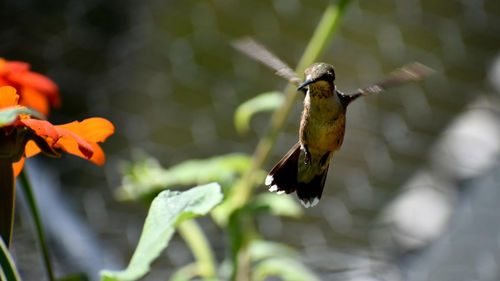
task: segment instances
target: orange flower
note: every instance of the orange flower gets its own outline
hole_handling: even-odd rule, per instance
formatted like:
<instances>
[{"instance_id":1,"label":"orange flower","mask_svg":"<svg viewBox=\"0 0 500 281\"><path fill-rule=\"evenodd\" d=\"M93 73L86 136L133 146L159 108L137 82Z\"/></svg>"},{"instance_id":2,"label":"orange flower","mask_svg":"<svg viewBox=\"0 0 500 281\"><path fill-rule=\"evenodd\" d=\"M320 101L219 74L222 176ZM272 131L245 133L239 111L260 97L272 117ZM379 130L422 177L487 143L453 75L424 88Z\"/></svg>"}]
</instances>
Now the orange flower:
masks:
<instances>
[{"instance_id":1,"label":"orange flower","mask_svg":"<svg viewBox=\"0 0 500 281\"><path fill-rule=\"evenodd\" d=\"M59 107L61 102L60 100L58 87L52 80L38 73L30 71L30 65L24 62L12 61L7 61L1 58L0 59L0 86L12 86L16 89L20 96L19 104L32 108L47 116L50 111L50 107Z\"/></svg>"},{"instance_id":2,"label":"orange flower","mask_svg":"<svg viewBox=\"0 0 500 281\"><path fill-rule=\"evenodd\" d=\"M37 113L17 104L19 97L13 87L8 86L0 87L0 157L4 158L9 157L14 164L14 171L16 176L21 171L25 157L30 157L41 152L50 156L57 157L61 155L54 149L60 149L72 154L89 160L101 166L105 161L105 156L103 151L97 143L105 141L114 131L114 127L112 123L103 118L90 118L86 119L81 122L75 121L67 124L59 125L52 125L49 121L30 118Z\"/></svg>"}]
</instances>

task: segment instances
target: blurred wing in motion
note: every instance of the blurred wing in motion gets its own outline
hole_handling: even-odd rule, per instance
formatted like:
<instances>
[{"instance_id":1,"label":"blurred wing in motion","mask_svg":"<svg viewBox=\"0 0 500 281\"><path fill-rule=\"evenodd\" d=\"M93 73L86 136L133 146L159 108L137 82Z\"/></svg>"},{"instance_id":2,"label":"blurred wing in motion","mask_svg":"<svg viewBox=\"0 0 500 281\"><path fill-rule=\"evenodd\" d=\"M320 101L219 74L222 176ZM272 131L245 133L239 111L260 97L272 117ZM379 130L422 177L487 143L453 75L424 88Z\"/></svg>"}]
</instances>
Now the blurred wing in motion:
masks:
<instances>
[{"instance_id":1,"label":"blurred wing in motion","mask_svg":"<svg viewBox=\"0 0 500 281\"><path fill-rule=\"evenodd\" d=\"M350 102L360 96L379 93L386 89L410 82L414 81L418 81L428 76L434 72L434 70L422 64L417 62L413 62L405 65L391 73L388 78L384 80L374 84L371 86L363 89L359 89L357 92L349 94Z\"/></svg>"},{"instance_id":2,"label":"blurred wing in motion","mask_svg":"<svg viewBox=\"0 0 500 281\"><path fill-rule=\"evenodd\" d=\"M301 83L301 80L291 68L277 57L260 44L253 39L249 37L246 37L239 39L232 42L232 46L236 49L254 59L275 70L277 75L286 79L292 83L298 85Z\"/></svg>"}]
</instances>

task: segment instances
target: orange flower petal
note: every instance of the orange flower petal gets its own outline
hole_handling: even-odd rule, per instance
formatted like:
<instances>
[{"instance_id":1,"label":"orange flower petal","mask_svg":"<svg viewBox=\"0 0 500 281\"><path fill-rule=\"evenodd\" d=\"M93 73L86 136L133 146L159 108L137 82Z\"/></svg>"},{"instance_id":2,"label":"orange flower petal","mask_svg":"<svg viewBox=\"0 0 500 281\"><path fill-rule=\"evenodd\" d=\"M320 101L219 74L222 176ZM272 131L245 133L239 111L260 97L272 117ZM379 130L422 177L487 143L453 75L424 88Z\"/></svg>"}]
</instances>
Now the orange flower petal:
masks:
<instances>
[{"instance_id":1,"label":"orange flower petal","mask_svg":"<svg viewBox=\"0 0 500 281\"><path fill-rule=\"evenodd\" d=\"M50 79L38 73L28 71L24 72L15 72L10 74L9 77L10 80L20 85L23 85L23 95L25 88L29 88L33 89L46 96L46 98L50 101L51 105L55 107L59 107L60 105L59 91L57 85Z\"/></svg>"},{"instance_id":2,"label":"orange flower petal","mask_svg":"<svg viewBox=\"0 0 500 281\"><path fill-rule=\"evenodd\" d=\"M20 104L31 107L47 115L49 111L49 105L53 107L59 107L61 102L60 99L58 86L50 78L38 73L30 71L30 65L26 63L17 61L7 61L0 58L0 86L7 85L15 87L21 97ZM37 95L33 97L30 97L33 93ZM42 101L43 98L46 101Z\"/></svg>"},{"instance_id":3,"label":"orange flower petal","mask_svg":"<svg viewBox=\"0 0 500 281\"><path fill-rule=\"evenodd\" d=\"M22 157L18 162L14 162L12 165L13 165L14 177L17 177L20 173L23 167L25 158L26 157Z\"/></svg>"},{"instance_id":4,"label":"orange flower petal","mask_svg":"<svg viewBox=\"0 0 500 281\"><path fill-rule=\"evenodd\" d=\"M114 127L108 120L101 118L92 118L79 122L77 121L66 124L54 126L46 120L26 119L21 119L18 122L33 130L35 134L45 139L48 145L54 148L58 148L77 156L88 159L96 164L101 165L105 162L105 154L96 142L105 140L114 131ZM26 144L25 153L28 157L36 154L40 152L40 148L34 143L30 141Z\"/></svg>"},{"instance_id":5,"label":"orange flower petal","mask_svg":"<svg viewBox=\"0 0 500 281\"><path fill-rule=\"evenodd\" d=\"M27 107L29 107L39 112L45 116L48 116L50 109L49 101L48 101L46 96L41 93L33 88L25 87L24 89L23 87L22 95L19 103Z\"/></svg>"},{"instance_id":6,"label":"orange flower petal","mask_svg":"<svg viewBox=\"0 0 500 281\"><path fill-rule=\"evenodd\" d=\"M105 159L105 154L101 147L97 144L96 143L92 143L92 145L94 152L90 160L91 161L98 165L102 165L105 163L106 157Z\"/></svg>"},{"instance_id":7,"label":"orange flower petal","mask_svg":"<svg viewBox=\"0 0 500 281\"><path fill-rule=\"evenodd\" d=\"M5 61L5 63L3 69L4 71L9 72L22 72L29 71L30 67L31 66L27 63L18 61Z\"/></svg>"},{"instance_id":8,"label":"orange flower petal","mask_svg":"<svg viewBox=\"0 0 500 281\"><path fill-rule=\"evenodd\" d=\"M97 117L86 119L80 122L76 121L66 124L58 126L69 130L77 134L86 140L92 142L102 142L106 140L110 135L114 133L114 128L113 124L109 121L103 118Z\"/></svg>"},{"instance_id":9,"label":"orange flower petal","mask_svg":"<svg viewBox=\"0 0 500 281\"><path fill-rule=\"evenodd\" d=\"M28 141L25 147L25 157L28 158L33 156L36 155L41 152L41 150L36 144L33 140L29 140L31 141Z\"/></svg>"},{"instance_id":10,"label":"orange flower petal","mask_svg":"<svg viewBox=\"0 0 500 281\"><path fill-rule=\"evenodd\" d=\"M78 139L73 136L62 137L58 141L55 146L61 148L70 153L81 157L85 157L97 164L100 165L104 164L105 160L105 155L101 147L96 142L102 142L114 132L114 127L112 123L103 118L96 117L86 119L81 122L76 121L66 124L55 126L59 129L71 132L85 140L91 146L93 154L89 155L85 153L85 147L80 147L77 148L74 141Z\"/></svg>"},{"instance_id":11,"label":"orange flower petal","mask_svg":"<svg viewBox=\"0 0 500 281\"><path fill-rule=\"evenodd\" d=\"M2 58L0 58L0 75L4 75L5 74L5 70L6 60Z\"/></svg>"},{"instance_id":12,"label":"orange flower petal","mask_svg":"<svg viewBox=\"0 0 500 281\"><path fill-rule=\"evenodd\" d=\"M0 108L4 108L6 107L18 105L19 95L16 94L16 89L10 86L2 86L4 87L0 87Z\"/></svg>"},{"instance_id":13,"label":"orange flower petal","mask_svg":"<svg viewBox=\"0 0 500 281\"><path fill-rule=\"evenodd\" d=\"M63 149L67 152L80 157L89 159L93 156L94 151L91 145L86 141L82 138L76 134L60 126L55 126L60 136L58 140L54 145L54 147Z\"/></svg>"},{"instance_id":14,"label":"orange flower petal","mask_svg":"<svg viewBox=\"0 0 500 281\"><path fill-rule=\"evenodd\" d=\"M33 119L27 118L29 119L24 119L18 120L18 122L23 124L34 131L37 135L46 139L49 145L53 145L60 137L60 135L55 126L53 125L49 122L45 120L41 120Z\"/></svg>"}]
</instances>

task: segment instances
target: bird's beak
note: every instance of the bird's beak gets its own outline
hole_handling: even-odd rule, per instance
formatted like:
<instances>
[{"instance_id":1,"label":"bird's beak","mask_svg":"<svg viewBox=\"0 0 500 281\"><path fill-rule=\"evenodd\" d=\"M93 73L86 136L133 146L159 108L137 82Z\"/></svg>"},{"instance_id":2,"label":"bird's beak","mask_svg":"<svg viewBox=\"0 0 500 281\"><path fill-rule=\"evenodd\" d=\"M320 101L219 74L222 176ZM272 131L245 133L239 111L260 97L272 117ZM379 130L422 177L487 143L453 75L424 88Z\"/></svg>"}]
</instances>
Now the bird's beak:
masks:
<instances>
[{"instance_id":1,"label":"bird's beak","mask_svg":"<svg viewBox=\"0 0 500 281\"><path fill-rule=\"evenodd\" d=\"M303 90L305 87L314 82L316 81L312 79L308 79L302 83L297 89L297 91Z\"/></svg>"}]
</instances>

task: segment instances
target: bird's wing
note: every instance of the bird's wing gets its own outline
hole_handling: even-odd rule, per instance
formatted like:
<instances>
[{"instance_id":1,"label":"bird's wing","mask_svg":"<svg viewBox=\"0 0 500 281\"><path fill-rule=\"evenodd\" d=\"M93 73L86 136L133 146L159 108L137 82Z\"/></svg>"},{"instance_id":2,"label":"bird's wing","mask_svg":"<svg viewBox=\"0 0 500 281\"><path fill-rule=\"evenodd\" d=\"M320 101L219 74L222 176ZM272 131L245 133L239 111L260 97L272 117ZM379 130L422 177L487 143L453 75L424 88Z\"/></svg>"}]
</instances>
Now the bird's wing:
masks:
<instances>
[{"instance_id":1,"label":"bird's wing","mask_svg":"<svg viewBox=\"0 0 500 281\"><path fill-rule=\"evenodd\" d=\"M275 70L277 75L281 77L286 79L292 83L298 85L301 83L301 80L291 68L287 64L282 61L275 55L268 51L264 46L257 42L253 38L245 37L237 40L232 41L232 46L236 49L254 59Z\"/></svg>"}]
</instances>

